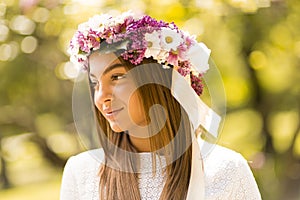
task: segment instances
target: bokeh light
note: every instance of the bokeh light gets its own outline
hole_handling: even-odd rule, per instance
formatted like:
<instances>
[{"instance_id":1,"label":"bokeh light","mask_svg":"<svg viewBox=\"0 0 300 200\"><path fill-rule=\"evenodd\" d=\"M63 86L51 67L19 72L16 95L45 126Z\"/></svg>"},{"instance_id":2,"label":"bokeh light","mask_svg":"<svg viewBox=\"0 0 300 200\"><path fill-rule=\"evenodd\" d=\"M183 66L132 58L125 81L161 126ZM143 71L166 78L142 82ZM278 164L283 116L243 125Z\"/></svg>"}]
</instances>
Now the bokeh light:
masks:
<instances>
[{"instance_id":1,"label":"bokeh light","mask_svg":"<svg viewBox=\"0 0 300 200\"><path fill-rule=\"evenodd\" d=\"M79 72L77 68L73 63L69 62L66 62L62 63L57 66L55 71L57 76L62 79L75 79L78 75Z\"/></svg>"},{"instance_id":2,"label":"bokeh light","mask_svg":"<svg viewBox=\"0 0 300 200\"><path fill-rule=\"evenodd\" d=\"M264 142L260 135L262 130L263 124L262 117L257 111L250 109L244 109L244 110L233 112L226 116L227 123L225 123L224 129L221 135L221 141L226 142L222 145L228 146L232 145L228 143L229 141L234 145L231 147L240 152L243 152L245 156L250 157L254 156L256 153L260 152L263 146ZM242 142L246 139L247 143ZM255 124L255 126L252 125Z\"/></svg>"},{"instance_id":3,"label":"bokeh light","mask_svg":"<svg viewBox=\"0 0 300 200\"><path fill-rule=\"evenodd\" d=\"M0 24L0 42L2 42L6 40L8 36L9 32L9 28L5 25L4 24Z\"/></svg>"},{"instance_id":4,"label":"bokeh light","mask_svg":"<svg viewBox=\"0 0 300 200\"><path fill-rule=\"evenodd\" d=\"M6 13L6 4L4 3L0 3L0 16L4 16Z\"/></svg>"},{"instance_id":5,"label":"bokeh light","mask_svg":"<svg viewBox=\"0 0 300 200\"><path fill-rule=\"evenodd\" d=\"M47 137L47 143L49 147L50 148L56 153L61 155L67 158L69 153L72 152L76 153L78 147L77 144L76 138L75 138L71 135L69 133L61 132L57 132L53 134L52 134Z\"/></svg>"},{"instance_id":6,"label":"bokeh light","mask_svg":"<svg viewBox=\"0 0 300 200\"><path fill-rule=\"evenodd\" d=\"M267 66L268 64L268 62L265 54L261 51L255 51L251 52L251 53L249 57L249 61L251 65L251 66L254 70L258 70L263 68Z\"/></svg>"},{"instance_id":7,"label":"bokeh light","mask_svg":"<svg viewBox=\"0 0 300 200\"><path fill-rule=\"evenodd\" d=\"M36 25L35 24L32 20L27 17L23 15L18 15L13 18L10 23L10 28L16 32L23 35L29 35L33 33L35 29Z\"/></svg>"},{"instance_id":8,"label":"bokeh light","mask_svg":"<svg viewBox=\"0 0 300 200\"><path fill-rule=\"evenodd\" d=\"M19 51L19 47L17 43L15 42L11 42L9 43L5 43L0 45L0 61L8 61L12 60L17 57Z\"/></svg>"},{"instance_id":9,"label":"bokeh light","mask_svg":"<svg viewBox=\"0 0 300 200\"><path fill-rule=\"evenodd\" d=\"M21 49L24 53L28 53L29 54L35 51L38 45L38 41L35 37L31 36L28 36L24 38L21 43Z\"/></svg>"},{"instance_id":10,"label":"bokeh light","mask_svg":"<svg viewBox=\"0 0 300 200\"><path fill-rule=\"evenodd\" d=\"M298 112L294 111L286 111L284 112L280 112L272 114L269 118L268 122L268 127L270 131L273 138L273 144L276 150L281 153L285 152L292 144L294 135L299 125L299 121L300 121Z\"/></svg>"},{"instance_id":11,"label":"bokeh light","mask_svg":"<svg viewBox=\"0 0 300 200\"><path fill-rule=\"evenodd\" d=\"M41 7L37 7L39 8L36 8L33 14L33 17L32 17L35 22L44 23L49 19L49 17L50 13L48 9Z\"/></svg>"},{"instance_id":12,"label":"bokeh light","mask_svg":"<svg viewBox=\"0 0 300 200\"><path fill-rule=\"evenodd\" d=\"M293 150L293 151L296 157L297 156L299 159L300 157L300 132L298 132L296 137L295 144Z\"/></svg>"},{"instance_id":13,"label":"bokeh light","mask_svg":"<svg viewBox=\"0 0 300 200\"><path fill-rule=\"evenodd\" d=\"M247 80L243 77L237 77L233 76L235 77L230 77L224 78L225 90L230 92L227 93L227 104L229 107L233 107L240 106L247 104L251 99L251 89Z\"/></svg>"}]
</instances>

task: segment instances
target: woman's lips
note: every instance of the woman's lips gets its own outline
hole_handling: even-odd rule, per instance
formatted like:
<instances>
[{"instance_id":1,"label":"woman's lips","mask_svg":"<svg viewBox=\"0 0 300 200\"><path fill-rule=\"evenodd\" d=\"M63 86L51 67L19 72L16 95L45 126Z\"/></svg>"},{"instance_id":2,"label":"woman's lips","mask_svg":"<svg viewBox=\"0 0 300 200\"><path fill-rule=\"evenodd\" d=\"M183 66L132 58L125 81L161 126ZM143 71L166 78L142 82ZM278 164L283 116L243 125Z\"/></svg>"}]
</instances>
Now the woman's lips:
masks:
<instances>
[{"instance_id":1,"label":"woman's lips","mask_svg":"<svg viewBox=\"0 0 300 200\"><path fill-rule=\"evenodd\" d=\"M108 119L113 120L114 120L117 114L125 108L121 108L119 109L114 110L106 112L105 111L105 115Z\"/></svg>"}]
</instances>

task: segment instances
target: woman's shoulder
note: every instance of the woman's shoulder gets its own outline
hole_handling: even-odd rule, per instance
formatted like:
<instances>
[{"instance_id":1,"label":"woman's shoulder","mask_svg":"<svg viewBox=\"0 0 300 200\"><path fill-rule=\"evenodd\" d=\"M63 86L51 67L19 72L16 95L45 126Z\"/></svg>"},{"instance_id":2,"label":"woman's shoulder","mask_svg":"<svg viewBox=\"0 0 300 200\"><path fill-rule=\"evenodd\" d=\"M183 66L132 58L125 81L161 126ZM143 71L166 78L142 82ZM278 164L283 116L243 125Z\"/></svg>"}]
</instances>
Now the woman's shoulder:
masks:
<instances>
[{"instance_id":1,"label":"woman's shoulder","mask_svg":"<svg viewBox=\"0 0 300 200\"><path fill-rule=\"evenodd\" d=\"M103 160L103 156L104 154L102 149L97 149L86 151L70 157L67 162L64 168L62 180L61 187L60 199L96 199L93 197L97 196L97 187L99 182L99 178L98 174L100 165Z\"/></svg>"},{"instance_id":2,"label":"woman's shoulder","mask_svg":"<svg viewBox=\"0 0 300 200\"><path fill-rule=\"evenodd\" d=\"M248 167L248 163L246 159L239 153L226 147L221 146L216 144L210 144L210 151L207 151L207 153L203 155L204 167L205 172L210 172L215 173L220 171L222 173L229 170L232 172L233 170L237 170L241 167Z\"/></svg>"},{"instance_id":3,"label":"woman's shoulder","mask_svg":"<svg viewBox=\"0 0 300 200\"><path fill-rule=\"evenodd\" d=\"M209 144L210 146L210 150L206 152L208 153L206 154L204 154L204 160L206 160L210 162L244 162L245 160L245 158L240 153L236 151L220 145L216 144Z\"/></svg>"},{"instance_id":4,"label":"woman's shoulder","mask_svg":"<svg viewBox=\"0 0 300 200\"><path fill-rule=\"evenodd\" d=\"M247 160L239 153L235 151L225 147L218 145L212 145L211 151L205 155L203 159L204 173L205 175L207 199L261 199L258 188L256 184L255 180Z\"/></svg>"},{"instance_id":5,"label":"woman's shoulder","mask_svg":"<svg viewBox=\"0 0 300 200\"><path fill-rule=\"evenodd\" d=\"M104 158L104 154L103 149L99 148L100 149L95 149L82 152L72 156L69 158L66 165L72 166L73 170L75 169L79 170L89 168L91 168L91 166L98 166L103 162Z\"/></svg>"}]
</instances>

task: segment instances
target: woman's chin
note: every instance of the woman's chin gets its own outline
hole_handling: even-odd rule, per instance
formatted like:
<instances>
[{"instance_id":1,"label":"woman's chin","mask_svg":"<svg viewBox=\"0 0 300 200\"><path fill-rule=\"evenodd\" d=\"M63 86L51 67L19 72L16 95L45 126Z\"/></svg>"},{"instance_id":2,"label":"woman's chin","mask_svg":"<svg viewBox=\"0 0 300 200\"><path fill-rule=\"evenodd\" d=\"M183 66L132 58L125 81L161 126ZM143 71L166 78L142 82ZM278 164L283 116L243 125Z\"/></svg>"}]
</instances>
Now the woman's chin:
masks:
<instances>
[{"instance_id":1,"label":"woman's chin","mask_svg":"<svg viewBox=\"0 0 300 200\"><path fill-rule=\"evenodd\" d=\"M113 123L110 123L110 126L113 131L117 133L118 133L125 131L123 130L117 125Z\"/></svg>"}]
</instances>

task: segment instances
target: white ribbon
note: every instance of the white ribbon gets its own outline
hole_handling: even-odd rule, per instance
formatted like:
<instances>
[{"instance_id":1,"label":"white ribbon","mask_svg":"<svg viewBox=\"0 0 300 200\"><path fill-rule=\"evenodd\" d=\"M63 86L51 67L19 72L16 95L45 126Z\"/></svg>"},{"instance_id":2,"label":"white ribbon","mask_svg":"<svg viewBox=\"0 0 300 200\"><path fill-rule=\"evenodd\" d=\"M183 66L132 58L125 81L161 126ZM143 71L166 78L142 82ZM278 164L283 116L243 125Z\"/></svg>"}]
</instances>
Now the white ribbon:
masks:
<instances>
[{"instance_id":1,"label":"white ribbon","mask_svg":"<svg viewBox=\"0 0 300 200\"><path fill-rule=\"evenodd\" d=\"M197 43L190 47L187 53L187 56L192 65L196 68L194 69L200 73L202 73L208 70L209 68L208 61L211 51L212 50L208 49L204 43Z\"/></svg>"},{"instance_id":2,"label":"white ribbon","mask_svg":"<svg viewBox=\"0 0 300 200\"><path fill-rule=\"evenodd\" d=\"M195 92L186 79L175 70L173 70L171 92L174 97L180 104L185 110L189 117L191 123L192 145L192 159L191 176L186 200L204 200L205 196L204 174L203 165L203 158L201 152L205 147L204 143L199 136L198 140L194 132L201 126L209 133L217 139L219 126L221 121L221 117L204 103L200 98ZM195 68L199 72L205 72L208 68L208 60L210 51L203 43L199 43L193 46L189 51L188 54L191 58L191 61Z\"/></svg>"},{"instance_id":3,"label":"white ribbon","mask_svg":"<svg viewBox=\"0 0 300 200\"><path fill-rule=\"evenodd\" d=\"M203 161L200 150L200 144L195 137L195 134L191 134L193 135L192 152L192 159L191 176L190 178L188 191L186 200L204 200L205 196L205 189L204 176Z\"/></svg>"},{"instance_id":4,"label":"white ribbon","mask_svg":"<svg viewBox=\"0 0 300 200\"><path fill-rule=\"evenodd\" d=\"M172 82L172 86L171 90L172 94L175 98L186 111L193 126L193 130L195 131L199 128L200 124L202 127L216 138L218 134L218 129L221 121L221 117L206 105L195 92L186 80L177 71L173 70Z\"/></svg>"}]
</instances>

